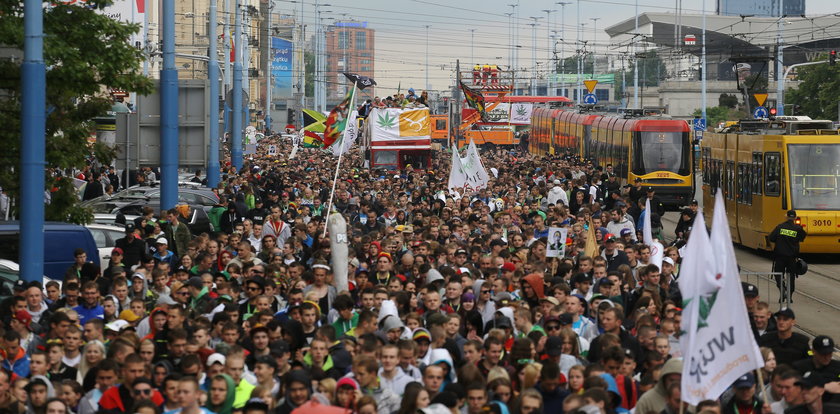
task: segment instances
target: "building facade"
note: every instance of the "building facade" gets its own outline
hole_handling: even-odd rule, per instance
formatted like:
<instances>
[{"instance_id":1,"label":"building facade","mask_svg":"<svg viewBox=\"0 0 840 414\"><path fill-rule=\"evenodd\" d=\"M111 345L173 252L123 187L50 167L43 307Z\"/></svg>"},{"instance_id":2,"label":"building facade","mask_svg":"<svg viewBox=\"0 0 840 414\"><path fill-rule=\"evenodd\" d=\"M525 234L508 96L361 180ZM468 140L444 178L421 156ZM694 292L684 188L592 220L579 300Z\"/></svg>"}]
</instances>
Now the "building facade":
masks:
<instances>
[{"instance_id":1,"label":"building facade","mask_svg":"<svg viewBox=\"0 0 840 414\"><path fill-rule=\"evenodd\" d=\"M788 16L801 16L805 15L805 0L717 0L716 7L716 11L718 15L735 16L772 17L779 17L779 1L784 1L782 6L784 10L782 14Z\"/></svg>"},{"instance_id":2,"label":"building facade","mask_svg":"<svg viewBox=\"0 0 840 414\"><path fill-rule=\"evenodd\" d=\"M327 98L329 103L337 102L343 97L350 85L343 73L351 72L370 77L374 77L375 65L375 30L368 27L368 22L350 21L344 21L335 23L326 29L326 40L327 66L326 70ZM360 101L364 97L372 97L375 93L375 87L365 89L356 101Z\"/></svg>"}]
</instances>

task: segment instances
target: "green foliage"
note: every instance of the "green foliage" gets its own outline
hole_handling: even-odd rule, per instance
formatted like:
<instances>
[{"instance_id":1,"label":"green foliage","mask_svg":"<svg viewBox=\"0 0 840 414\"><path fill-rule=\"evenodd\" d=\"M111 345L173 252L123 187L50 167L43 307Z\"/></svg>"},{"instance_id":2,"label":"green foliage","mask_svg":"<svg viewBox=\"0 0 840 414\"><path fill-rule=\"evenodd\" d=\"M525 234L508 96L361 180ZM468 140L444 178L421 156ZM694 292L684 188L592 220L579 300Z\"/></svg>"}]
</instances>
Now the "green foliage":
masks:
<instances>
[{"instance_id":1,"label":"green foliage","mask_svg":"<svg viewBox=\"0 0 840 414\"><path fill-rule=\"evenodd\" d=\"M87 140L94 128L93 118L105 115L111 108L112 102L107 92L109 88L147 94L153 90L153 82L139 73L144 54L129 44L129 37L140 29L136 26L115 21L97 11L111 2L107 0L90 0L85 7L70 5L54 5L44 9L44 55L47 71L46 163L49 169L60 170L83 167L91 154L104 166L112 161L116 151L101 144L88 145ZM4 150L0 155L0 186L13 198L19 198L20 188L19 167L20 156L21 102L20 60L1 60L0 66L0 122L4 127L0 132L0 145ZM77 206L78 199L70 178L56 179L46 170L47 189L51 191L51 202L46 208L46 220L84 222L93 218L89 212ZM0 38L7 48L23 50L23 1L0 0Z\"/></svg>"},{"instance_id":2,"label":"green foliage","mask_svg":"<svg viewBox=\"0 0 840 414\"><path fill-rule=\"evenodd\" d=\"M305 72L305 97L314 97L314 83L315 61L315 57L314 53L307 51L304 52Z\"/></svg>"},{"instance_id":3,"label":"green foliage","mask_svg":"<svg viewBox=\"0 0 840 414\"><path fill-rule=\"evenodd\" d=\"M762 93L767 93L768 89L768 79L765 73L758 73L746 77L742 85L747 87L750 95L750 108L754 109L759 106L753 94Z\"/></svg>"},{"instance_id":4,"label":"green foliage","mask_svg":"<svg viewBox=\"0 0 840 414\"><path fill-rule=\"evenodd\" d=\"M664 79L668 76L667 68L665 64L655 51L652 51L644 53L640 53L638 58L639 66L639 84L640 88L651 87L659 85L660 80ZM629 75L628 81L632 78L635 66L635 62L631 61L628 66L627 74Z\"/></svg>"},{"instance_id":5,"label":"green foliage","mask_svg":"<svg viewBox=\"0 0 840 414\"><path fill-rule=\"evenodd\" d=\"M827 63L797 68L799 84L797 89L787 89L785 97L786 113L790 111L788 105L800 105L801 109L795 114L809 116L814 119L838 120L838 102L840 95L840 66L829 66ZM828 58L826 56L822 56L820 60Z\"/></svg>"},{"instance_id":6,"label":"green foliage","mask_svg":"<svg viewBox=\"0 0 840 414\"><path fill-rule=\"evenodd\" d=\"M737 107L739 102L738 96L734 94L724 94L719 95L719 106L728 108L733 109Z\"/></svg>"},{"instance_id":7,"label":"green foliage","mask_svg":"<svg viewBox=\"0 0 840 414\"><path fill-rule=\"evenodd\" d=\"M733 121L742 119L746 116L745 112L724 106L718 106L714 107L707 107L707 125L710 130L716 127L721 123L727 121ZM701 116L703 112L699 108L694 111L693 116Z\"/></svg>"}]
</instances>

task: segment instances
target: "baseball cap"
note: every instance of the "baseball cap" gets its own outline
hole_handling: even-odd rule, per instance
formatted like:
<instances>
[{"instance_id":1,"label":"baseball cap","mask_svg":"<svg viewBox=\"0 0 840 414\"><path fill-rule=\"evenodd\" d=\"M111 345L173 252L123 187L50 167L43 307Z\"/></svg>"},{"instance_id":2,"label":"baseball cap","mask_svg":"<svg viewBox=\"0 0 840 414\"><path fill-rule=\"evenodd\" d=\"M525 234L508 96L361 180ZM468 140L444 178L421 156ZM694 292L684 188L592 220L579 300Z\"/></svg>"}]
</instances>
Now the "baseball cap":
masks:
<instances>
[{"instance_id":1,"label":"baseball cap","mask_svg":"<svg viewBox=\"0 0 840 414\"><path fill-rule=\"evenodd\" d=\"M743 375L736 380L733 385L734 388L747 388L751 387L755 385L755 379L752 373L748 373Z\"/></svg>"},{"instance_id":2,"label":"baseball cap","mask_svg":"<svg viewBox=\"0 0 840 414\"><path fill-rule=\"evenodd\" d=\"M647 190L645 190L649 193L653 192L655 191L653 187L647 187Z\"/></svg>"},{"instance_id":3,"label":"baseball cap","mask_svg":"<svg viewBox=\"0 0 840 414\"><path fill-rule=\"evenodd\" d=\"M794 218L797 217L797 212L794 210L789 210L786 215L790 218Z\"/></svg>"},{"instance_id":4,"label":"baseball cap","mask_svg":"<svg viewBox=\"0 0 840 414\"><path fill-rule=\"evenodd\" d=\"M27 285L26 281L20 279L15 282L14 286L14 290L17 291L23 291L27 289Z\"/></svg>"},{"instance_id":5,"label":"baseball cap","mask_svg":"<svg viewBox=\"0 0 840 414\"><path fill-rule=\"evenodd\" d=\"M360 388L359 384L353 378L345 377L339 380L336 384L336 388L341 388L339 387L345 386L353 388L355 390L359 390Z\"/></svg>"},{"instance_id":6,"label":"baseball cap","mask_svg":"<svg viewBox=\"0 0 840 414\"><path fill-rule=\"evenodd\" d=\"M499 246L504 246L507 244L504 240L500 239L494 239L494 240L490 242L490 247Z\"/></svg>"},{"instance_id":7,"label":"baseball cap","mask_svg":"<svg viewBox=\"0 0 840 414\"><path fill-rule=\"evenodd\" d=\"M559 314L558 321L559 321L561 325L569 325L573 324L573 314L568 312L560 315Z\"/></svg>"},{"instance_id":8,"label":"baseball cap","mask_svg":"<svg viewBox=\"0 0 840 414\"><path fill-rule=\"evenodd\" d=\"M137 278L142 279L140 280L145 280L145 277L143 273L137 272L132 275L132 279Z\"/></svg>"},{"instance_id":9,"label":"baseball cap","mask_svg":"<svg viewBox=\"0 0 840 414\"><path fill-rule=\"evenodd\" d=\"M810 389L816 387L823 387L829 380L817 372L809 371L803 374L802 378L795 382L795 384L807 389Z\"/></svg>"},{"instance_id":10,"label":"baseball cap","mask_svg":"<svg viewBox=\"0 0 840 414\"><path fill-rule=\"evenodd\" d=\"M742 286L743 294L745 297L749 297L753 298L758 296L758 290L756 286L752 284L744 282L742 282Z\"/></svg>"},{"instance_id":11,"label":"baseball cap","mask_svg":"<svg viewBox=\"0 0 840 414\"><path fill-rule=\"evenodd\" d=\"M510 318L509 318L505 316L499 316L495 318L493 323L494 327L499 328L513 328Z\"/></svg>"},{"instance_id":12,"label":"baseball cap","mask_svg":"<svg viewBox=\"0 0 840 414\"><path fill-rule=\"evenodd\" d=\"M466 250L464 249L457 249L455 253L456 256L461 255L466 255L468 254Z\"/></svg>"},{"instance_id":13,"label":"baseball cap","mask_svg":"<svg viewBox=\"0 0 840 414\"><path fill-rule=\"evenodd\" d=\"M563 344L563 339L558 336L549 336L547 340L545 345L546 353L550 356L557 356L562 353L561 349Z\"/></svg>"},{"instance_id":14,"label":"baseball cap","mask_svg":"<svg viewBox=\"0 0 840 414\"><path fill-rule=\"evenodd\" d=\"M12 318L24 324L29 328L32 320L32 316L25 310L19 310L13 314Z\"/></svg>"},{"instance_id":15,"label":"baseball cap","mask_svg":"<svg viewBox=\"0 0 840 414\"><path fill-rule=\"evenodd\" d=\"M692 199L690 203L690 205L697 205L699 204L697 200L696 199Z\"/></svg>"},{"instance_id":16,"label":"baseball cap","mask_svg":"<svg viewBox=\"0 0 840 414\"><path fill-rule=\"evenodd\" d=\"M187 285L194 288L198 289L202 289L203 287L203 282L201 278L197 276L193 276L195 277L191 277L187 282Z\"/></svg>"},{"instance_id":17,"label":"baseball cap","mask_svg":"<svg viewBox=\"0 0 840 414\"><path fill-rule=\"evenodd\" d=\"M226 361L226 357L222 354L218 353L212 353L207 359L207 363L205 364L209 367L213 365L219 363L217 364L225 365Z\"/></svg>"},{"instance_id":18,"label":"baseball cap","mask_svg":"<svg viewBox=\"0 0 840 414\"><path fill-rule=\"evenodd\" d=\"M129 309L126 309L119 313L119 319L124 320L130 323L140 319L140 317L133 312L133 311Z\"/></svg>"},{"instance_id":19,"label":"baseball cap","mask_svg":"<svg viewBox=\"0 0 840 414\"><path fill-rule=\"evenodd\" d=\"M169 246L168 245L168 241L165 237L161 237L157 239L156 240L156 244L161 244Z\"/></svg>"},{"instance_id":20,"label":"baseball cap","mask_svg":"<svg viewBox=\"0 0 840 414\"><path fill-rule=\"evenodd\" d=\"M773 315L777 317L784 317L792 319L795 319L795 314L793 310L787 307L783 307Z\"/></svg>"},{"instance_id":21,"label":"baseball cap","mask_svg":"<svg viewBox=\"0 0 840 414\"><path fill-rule=\"evenodd\" d=\"M815 337L812 343L812 348L815 353L824 354L829 354L833 353L835 344L832 338L828 336L824 335L820 335Z\"/></svg>"},{"instance_id":22,"label":"baseball cap","mask_svg":"<svg viewBox=\"0 0 840 414\"><path fill-rule=\"evenodd\" d=\"M541 299L540 298L540 302L545 301L550 303L555 306L559 306L559 301L556 297L552 296L547 296Z\"/></svg>"},{"instance_id":23,"label":"baseball cap","mask_svg":"<svg viewBox=\"0 0 840 414\"><path fill-rule=\"evenodd\" d=\"M672 258L668 257L664 257L663 259L663 263L667 263L673 266L675 264Z\"/></svg>"},{"instance_id":24,"label":"baseball cap","mask_svg":"<svg viewBox=\"0 0 840 414\"><path fill-rule=\"evenodd\" d=\"M126 223L125 228L125 232L128 233L133 233L135 229L135 224L133 223Z\"/></svg>"},{"instance_id":25,"label":"baseball cap","mask_svg":"<svg viewBox=\"0 0 840 414\"><path fill-rule=\"evenodd\" d=\"M44 379L46 377L39 375L37 375L26 385L25 390L30 393L31 388L36 385L41 385L46 387L49 389L50 387Z\"/></svg>"},{"instance_id":26,"label":"baseball cap","mask_svg":"<svg viewBox=\"0 0 840 414\"><path fill-rule=\"evenodd\" d=\"M125 320L119 319L116 320L111 322L105 325L105 330L109 330L115 332L119 332L123 329L129 325L129 324L130 323Z\"/></svg>"},{"instance_id":27,"label":"baseball cap","mask_svg":"<svg viewBox=\"0 0 840 414\"><path fill-rule=\"evenodd\" d=\"M514 272L516 269L515 265L511 262L503 262L505 263L501 266L501 270L506 271Z\"/></svg>"},{"instance_id":28,"label":"baseball cap","mask_svg":"<svg viewBox=\"0 0 840 414\"><path fill-rule=\"evenodd\" d=\"M556 185L560 185L561 183L562 182L558 179L556 179L552 182Z\"/></svg>"},{"instance_id":29,"label":"baseball cap","mask_svg":"<svg viewBox=\"0 0 840 414\"><path fill-rule=\"evenodd\" d=\"M513 299L512 298L510 294L506 292L502 292L495 294L492 298L494 302L505 302L505 301L509 302Z\"/></svg>"},{"instance_id":30,"label":"baseball cap","mask_svg":"<svg viewBox=\"0 0 840 414\"><path fill-rule=\"evenodd\" d=\"M124 253L123 249L119 248L120 247L115 247L112 251L112 255L124 255Z\"/></svg>"},{"instance_id":31,"label":"baseball cap","mask_svg":"<svg viewBox=\"0 0 840 414\"><path fill-rule=\"evenodd\" d=\"M632 230L628 228L625 228L620 231L620 235L623 236L628 235L632 235L633 233L633 231Z\"/></svg>"},{"instance_id":32,"label":"baseball cap","mask_svg":"<svg viewBox=\"0 0 840 414\"><path fill-rule=\"evenodd\" d=\"M604 242L615 242L616 240L615 234L609 233L604 236Z\"/></svg>"}]
</instances>

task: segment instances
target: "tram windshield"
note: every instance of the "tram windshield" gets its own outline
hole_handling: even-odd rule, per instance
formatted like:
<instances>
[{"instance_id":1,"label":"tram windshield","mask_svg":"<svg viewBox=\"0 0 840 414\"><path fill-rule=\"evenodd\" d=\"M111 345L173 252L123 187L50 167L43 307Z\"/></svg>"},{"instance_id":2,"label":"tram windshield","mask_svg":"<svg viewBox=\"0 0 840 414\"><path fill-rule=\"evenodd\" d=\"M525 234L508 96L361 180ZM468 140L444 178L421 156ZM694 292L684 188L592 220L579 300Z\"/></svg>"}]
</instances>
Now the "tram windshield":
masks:
<instances>
[{"instance_id":1,"label":"tram windshield","mask_svg":"<svg viewBox=\"0 0 840 414\"><path fill-rule=\"evenodd\" d=\"M805 210L840 210L840 144L788 144L788 150L791 196L793 208Z\"/></svg>"},{"instance_id":2,"label":"tram windshield","mask_svg":"<svg viewBox=\"0 0 840 414\"><path fill-rule=\"evenodd\" d=\"M686 134L681 132L640 132L636 143L634 173L638 175L648 174L659 171L666 171L684 175L689 175L690 163L689 158L690 154Z\"/></svg>"}]
</instances>

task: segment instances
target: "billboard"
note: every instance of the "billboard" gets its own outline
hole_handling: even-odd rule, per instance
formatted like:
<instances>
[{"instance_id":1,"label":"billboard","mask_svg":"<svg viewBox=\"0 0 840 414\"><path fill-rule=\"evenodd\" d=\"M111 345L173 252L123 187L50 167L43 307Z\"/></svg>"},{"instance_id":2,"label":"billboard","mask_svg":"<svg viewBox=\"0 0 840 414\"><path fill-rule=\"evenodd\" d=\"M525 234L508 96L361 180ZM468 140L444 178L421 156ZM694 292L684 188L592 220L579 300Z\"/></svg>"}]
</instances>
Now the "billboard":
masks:
<instances>
[{"instance_id":1,"label":"billboard","mask_svg":"<svg viewBox=\"0 0 840 414\"><path fill-rule=\"evenodd\" d=\"M131 35L130 40L130 44L138 49L146 46L143 38L144 15L146 7L146 0L115 0L103 9L96 11L117 21L139 25L140 27L138 32ZM88 0L54 0L55 4L86 6Z\"/></svg>"},{"instance_id":2,"label":"billboard","mask_svg":"<svg viewBox=\"0 0 840 414\"><path fill-rule=\"evenodd\" d=\"M272 100L278 100L289 99L293 97L292 86L293 81L292 62L293 46L291 41L277 37L272 37L271 48L271 53L272 59L271 63L272 95Z\"/></svg>"}]
</instances>

